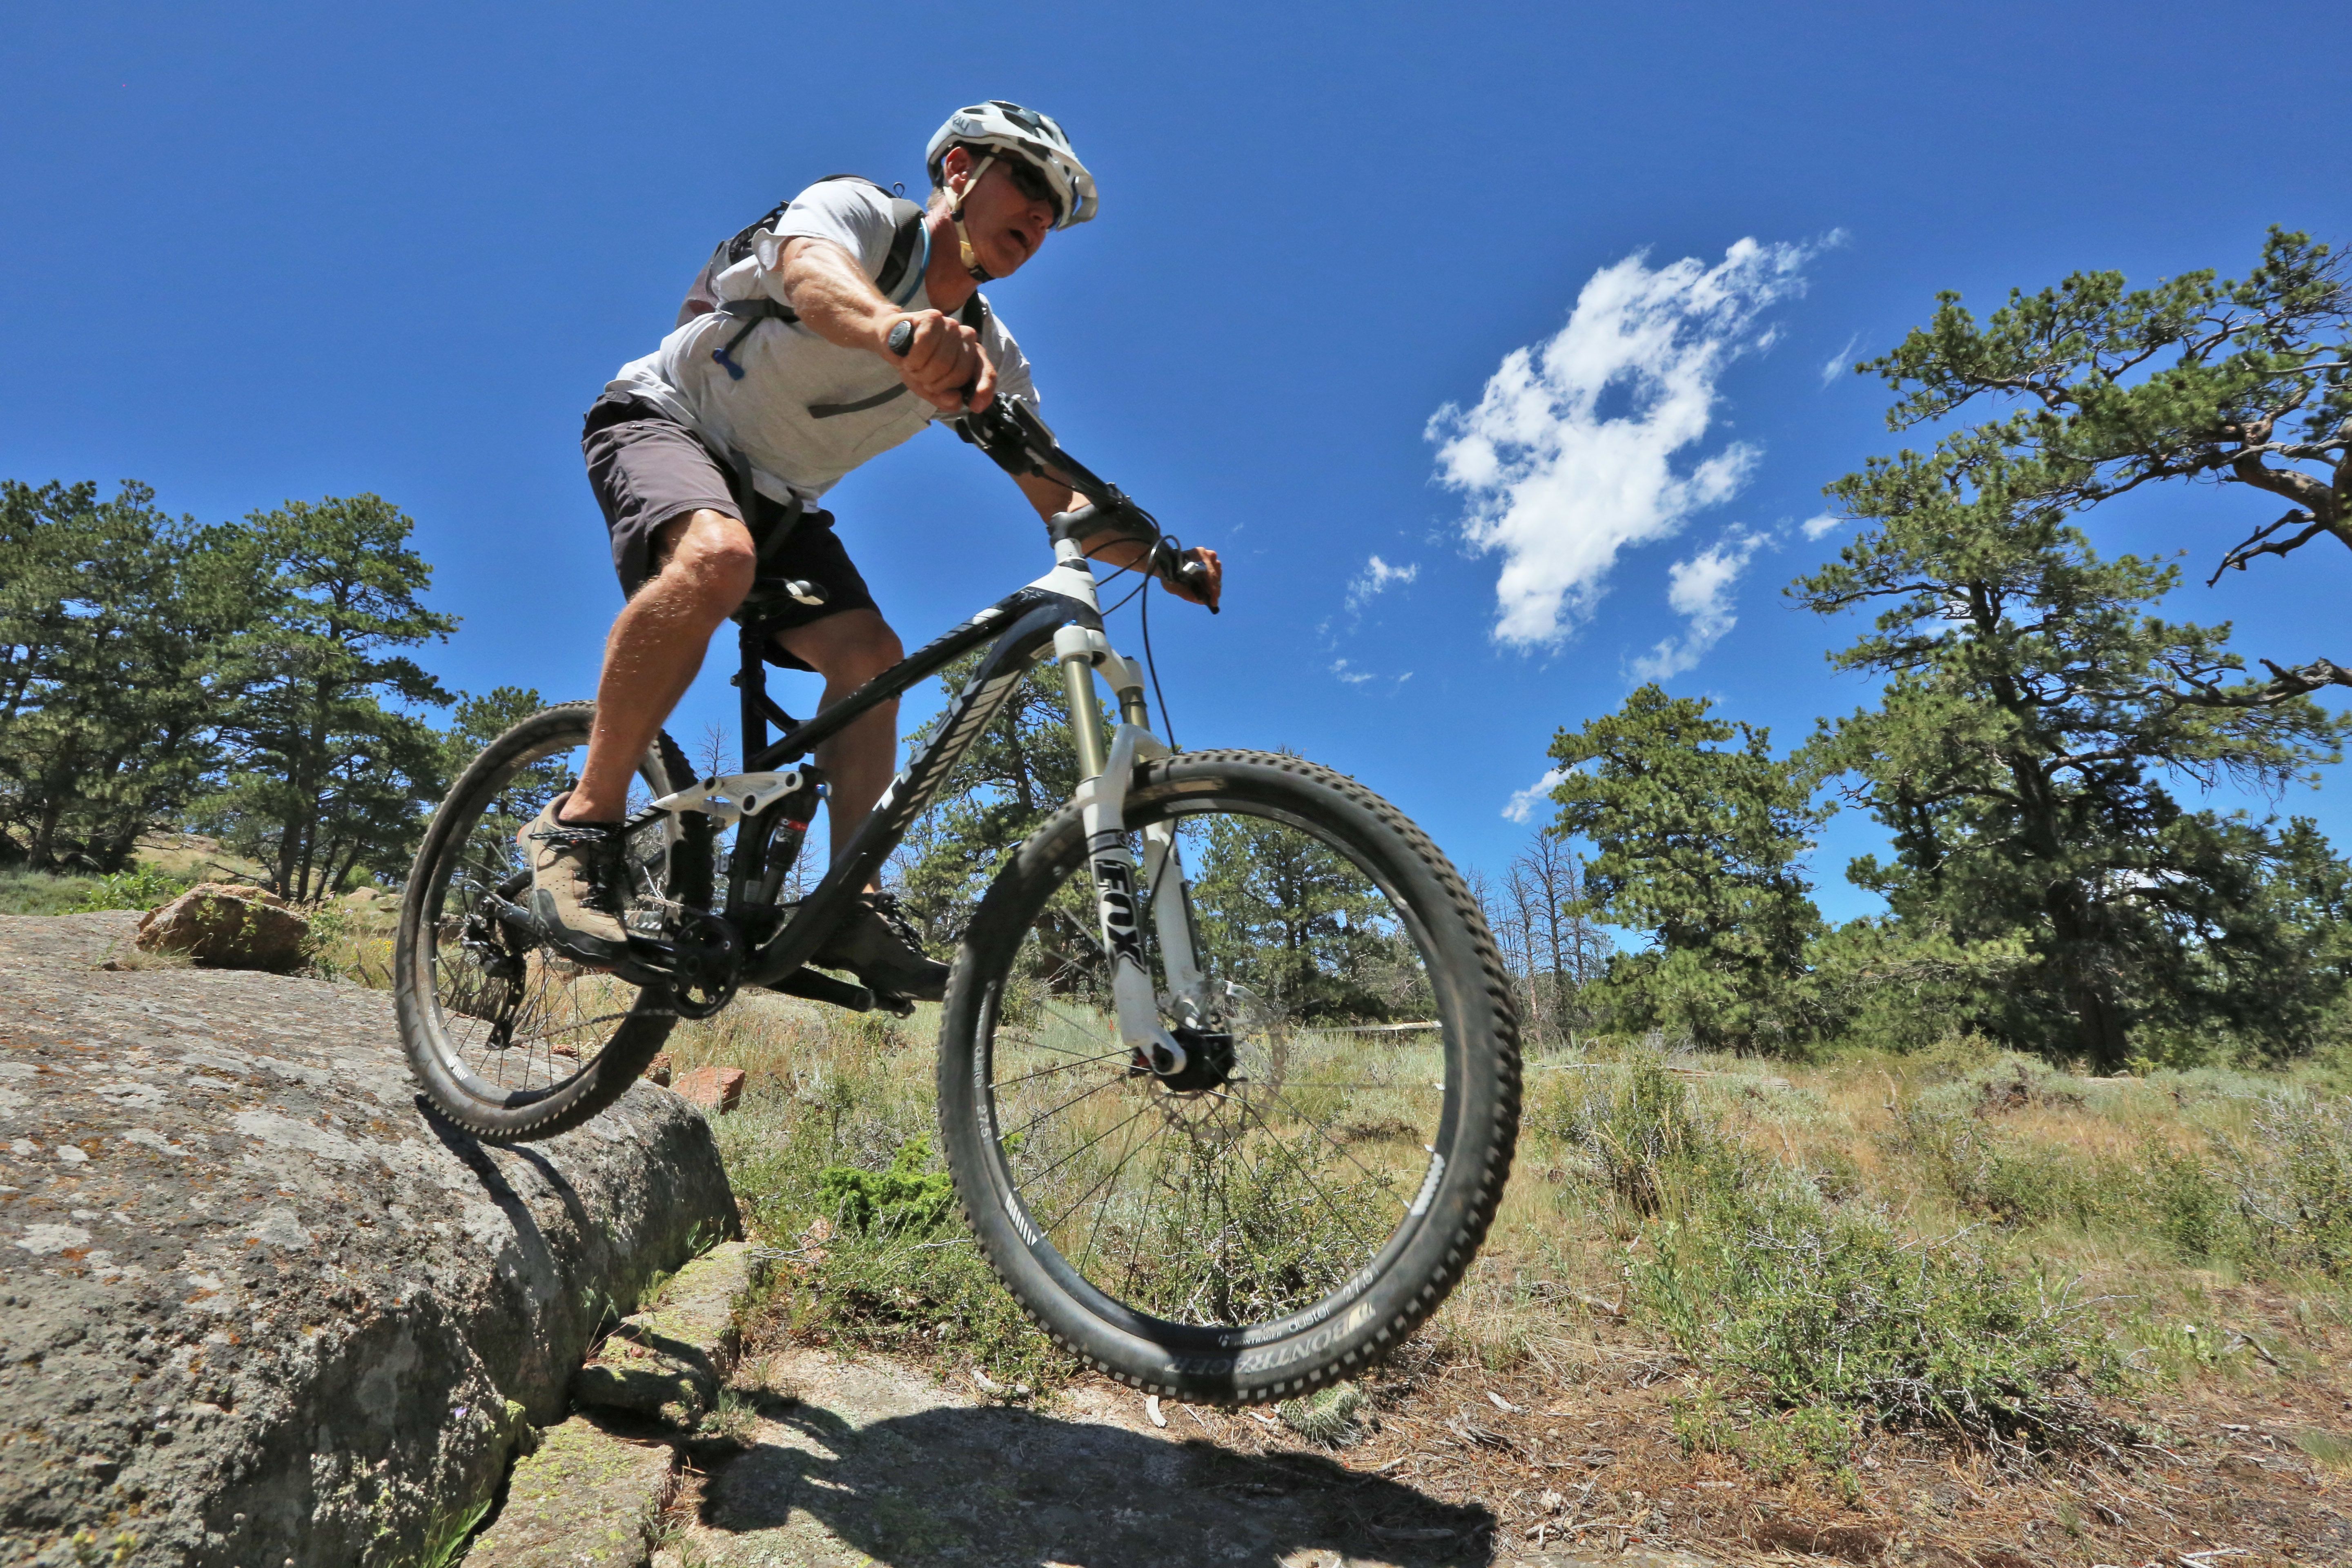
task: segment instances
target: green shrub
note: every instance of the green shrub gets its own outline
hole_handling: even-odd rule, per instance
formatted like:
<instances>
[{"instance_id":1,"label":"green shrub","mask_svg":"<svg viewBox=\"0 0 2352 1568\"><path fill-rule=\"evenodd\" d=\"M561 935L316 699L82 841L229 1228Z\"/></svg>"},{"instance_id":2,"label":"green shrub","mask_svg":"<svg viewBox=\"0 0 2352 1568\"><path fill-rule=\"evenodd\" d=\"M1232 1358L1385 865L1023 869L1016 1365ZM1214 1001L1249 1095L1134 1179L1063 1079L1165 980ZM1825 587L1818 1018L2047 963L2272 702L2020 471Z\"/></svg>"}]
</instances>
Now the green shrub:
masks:
<instances>
[{"instance_id":1,"label":"green shrub","mask_svg":"<svg viewBox=\"0 0 2352 1568\"><path fill-rule=\"evenodd\" d=\"M147 910L176 898L194 883L150 864L142 864L121 872L90 879L81 890L80 897L63 912L89 912L118 910Z\"/></svg>"},{"instance_id":2,"label":"green shrub","mask_svg":"<svg viewBox=\"0 0 2352 1568\"><path fill-rule=\"evenodd\" d=\"M1819 1195L1832 1203L1844 1203L1861 1195L1866 1186L1864 1173L1859 1162L1844 1149L1832 1146L1817 1152L1811 1156L1806 1174Z\"/></svg>"},{"instance_id":3,"label":"green shrub","mask_svg":"<svg viewBox=\"0 0 2352 1568\"><path fill-rule=\"evenodd\" d=\"M1562 1118L1563 1140L1588 1153L1588 1177L1617 1208L1640 1213L1646 1248L1628 1267L1629 1300L1701 1367L1722 1410L1691 1409L1684 1438L1751 1455L1763 1468L1835 1461L1864 1426L1932 1431L2003 1452L2044 1452L2105 1441L2089 1396L2120 1384L2122 1360L2084 1307L2039 1276L2014 1279L1965 1237L1906 1238L1884 1213L1830 1207L1809 1182L1751 1152L1712 1125L1661 1064L1647 1061L1588 1091Z\"/></svg>"},{"instance_id":4,"label":"green shrub","mask_svg":"<svg viewBox=\"0 0 2352 1568\"><path fill-rule=\"evenodd\" d=\"M25 916L52 916L74 911L88 894L93 878L62 876L17 868L0 871L0 914Z\"/></svg>"},{"instance_id":5,"label":"green shrub","mask_svg":"<svg viewBox=\"0 0 2352 1568\"><path fill-rule=\"evenodd\" d=\"M1948 1194L1960 1208L2012 1227L2063 1219L2085 1224L2114 1200L2094 1169L2063 1150L2026 1143L2004 1136L1968 1111L1934 1108L1924 1099L1898 1110L1885 1141L1891 1152L1908 1161L1928 1184ZM1965 1083L1949 1086L1974 1093Z\"/></svg>"},{"instance_id":6,"label":"green shrub","mask_svg":"<svg viewBox=\"0 0 2352 1568\"><path fill-rule=\"evenodd\" d=\"M2139 1197L2148 1211L2150 1226L2185 1262L2234 1255L2240 1248L2241 1233L2230 1191L2213 1167L2204 1158L2152 1137L2144 1142L2137 1163Z\"/></svg>"},{"instance_id":7,"label":"green shrub","mask_svg":"<svg viewBox=\"0 0 2352 1568\"><path fill-rule=\"evenodd\" d=\"M1863 1488L1851 1462L1862 1434L1862 1423L1850 1412L1821 1405L1779 1411L1762 1410L1726 1398L1718 1388L1707 1384L1694 1395L1670 1400L1672 1426L1686 1455L1706 1452L1728 1454L1777 1484L1805 1468L1817 1468L1830 1475L1851 1500L1858 1500Z\"/></svg>"},{"instance_id":8,"label":"green shrub","mask_svg":"<svg viewBox=\"0 0 2352 1568\"><path fill-rule=\"evenodd\" d=\"M1743 1183L1754 1174L1759 1163L1742 1145L1724 1136L1691 1105L1687 1089L1656 1059L1637 1058L1616 1071L1602 1070L1597 1082L1579 1097L1552 1106L1540 1128L1583 1156L1583 1174L1605 1189L1619 1206L1646 1219L1685 1205L1695 1194Z\"/></svg>"},{"instance_id":9,"label":"green shrub","mask_svg":"<svg viewBox=\"0 0 2352 1568\"><path fill-rule=\"evenodd\" d=\"M2003 1050L1988 1060L1977 1060L1919 1096L1918 1104L1932 1110L1995 1115L2041 1106L2080 1106L2085 1102L2088 1089L2084 1080L2058 1071L2042 1058Z\"/></svg>"},{"instance_id":10,"label":"green shrub","mask_svg":"<svg viewBox=\"0 0 2352 1568\"><path fill-rule=\"evenodd\" d=\"M1738 1190L1727 1203L1654 1228L1654 1253L1632 1266L1630 1285L1643 1310L1704 1368L1764 1410L1793 1411L1826 1404L1884 1427L1933 1431L1999 1449L2061 1450L2095 1441L2102 1427L2087 1396L2120 1385L2121 1360L2084 1306L2039 1276L2014 1280L1964 1237L1906 1238L1883 1214L1828 1211L1808 1189L1779 1184Z\"/></svg>"},{"instance_id":11,"label":"green shrub","mask_svg":"<svg viewBox=\"0 0 2352 1568\"><path fill-rule=\"evenodd\" d=\"M2352 1101L2335 1096L2274 1094L2264 1100L2253 1117L2247 1142L2222 1140L2223 1153L2232 1167L2238 1205L2254 1245L2288 1268L2313 1268L2334 1277L2352 1273Z\"/></svg>"},{"instance_id":12,"label":"green shrub","mask_svg":"<svg viewBox=\"0 0 2352 1568\"><path fill-rule=\"evenodd\" d=\"M1066 1380L1076 1368L1028 1319L987 1264L958 1215L950 1215L938 1237L921 1243L877 1235L835 1238L803 1279L774 1299L791 1333L801 1340L889 1352L939 1363L978 1365L1000 1382L1045 1389Z\"/></svg>"},{"instance_id":13,"label":"green shrub","mask_svg":"<svg viewBox=\"0 0 2352 1568\"><path fill-rule=\"evenodd\" d=\"M819 1200L845 1234L856 1237L875 1236L919 1239L935 1234L945 1222L955 1200L950 1177L943 1171L926 1171L932 1156L929 1139L918 1133L903 1142L887 1169L876 1173L847 1165L832 1165L820 1173Z\"/></svg>"}]
</instances>

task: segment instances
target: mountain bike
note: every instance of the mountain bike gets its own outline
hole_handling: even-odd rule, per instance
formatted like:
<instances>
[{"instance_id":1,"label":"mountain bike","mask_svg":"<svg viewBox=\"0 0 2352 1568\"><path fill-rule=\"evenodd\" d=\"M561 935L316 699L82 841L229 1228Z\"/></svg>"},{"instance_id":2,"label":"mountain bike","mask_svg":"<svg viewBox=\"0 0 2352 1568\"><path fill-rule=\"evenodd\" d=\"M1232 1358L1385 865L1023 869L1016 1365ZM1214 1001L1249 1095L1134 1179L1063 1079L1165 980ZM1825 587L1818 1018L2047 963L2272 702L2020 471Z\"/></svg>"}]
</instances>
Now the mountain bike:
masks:
<instances>
[{"instance_id":1,"label":"mountain bike","mask_svg":"<svg viewBox=\"0 0 2352 1568\"><path fill-rule=\"evenodd\" d=\"M1185 563L1148 511L1070 457L1032 409L1007 396L954 426L1003 468L1066 481L1088 502L1052 521L1053 567L809 720L796 721L767 694L758 604L739 616L743 773L698 778L666 733L641 761L622 848L626 958L600 972L567 958L526 910L530 876L515 836L577 772L594 705L560 704L516 724L473 760L436 813L405 887L394 966L399 1026L424 1093L449 1121L492 1142L541 1139L580 1125L611 1104L646 1068L679 1019L710 1018L748 986L858 1010L891 1001L807 964L823 940L1040 660L1059 666L1080 785L1012 852L962 930L941 1015L936 1089L943 1154L977 1245L1033 1319L1085 1363L1148 1392L1231 1405L1284 1398L1364 1369L1432 1313L1467 1268L1493 1217L1513 1155L1521 1091L1517 1019L1506 974L1473 896L1440 850L1398 811L1350 778L1286 753L1174 751L1150 728L1144 665L1112 649L1086 542L1122 537L1148 545L1147 574L1177 580ZM807 896L785 896L825 782L806 758L821 742L958 658L980 652L976 670Z\"/></svg>"}]
</instances>

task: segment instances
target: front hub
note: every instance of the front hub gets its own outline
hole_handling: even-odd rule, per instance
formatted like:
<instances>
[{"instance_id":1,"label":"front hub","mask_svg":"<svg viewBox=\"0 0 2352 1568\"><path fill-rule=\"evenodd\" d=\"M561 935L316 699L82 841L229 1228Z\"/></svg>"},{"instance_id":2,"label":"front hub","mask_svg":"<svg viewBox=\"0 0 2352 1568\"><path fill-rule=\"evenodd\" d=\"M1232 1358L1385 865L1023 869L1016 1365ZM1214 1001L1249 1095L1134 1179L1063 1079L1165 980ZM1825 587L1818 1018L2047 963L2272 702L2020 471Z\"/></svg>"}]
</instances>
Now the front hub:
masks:
<instances>
[{"instance_id":1,"label":"front hub","mask_svg":"<svg viewBox=\"0 0 2352 1568\"><path fill-rule=\"evenodd\" d=\"M1222 1087L1231 1077L1235 1062L1235 1048L1231 1033L1202 1031L1180 1026L1170 1033L1186 1054L1185 1065L1173 1074L1160 1074L1161 1082L1171 1091L1186 1093L1205 1091Z\"/></svg>"}]
</instances>

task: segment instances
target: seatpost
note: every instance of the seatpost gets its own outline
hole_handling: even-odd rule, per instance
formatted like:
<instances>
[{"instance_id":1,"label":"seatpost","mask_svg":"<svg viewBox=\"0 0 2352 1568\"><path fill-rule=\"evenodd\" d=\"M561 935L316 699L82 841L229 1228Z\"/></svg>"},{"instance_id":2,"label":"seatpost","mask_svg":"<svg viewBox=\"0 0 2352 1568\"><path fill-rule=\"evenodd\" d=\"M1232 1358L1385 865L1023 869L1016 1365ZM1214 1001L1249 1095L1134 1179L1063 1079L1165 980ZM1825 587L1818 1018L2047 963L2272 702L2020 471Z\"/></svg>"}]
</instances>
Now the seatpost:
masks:
<instances>
[{"instance_id":1,"label":"seatpost","mask_svg":"<svg viewBox=\"0 0 2352 1568\"><path fill-rule=\"evenodd\" d=\"M739 671L734 683L739 688L742 765L751 766L750 760L768 745L768 726L762 700L765 694L761 634L752 624L742 625L739 629Z\"/></svg>"}]
</instances>

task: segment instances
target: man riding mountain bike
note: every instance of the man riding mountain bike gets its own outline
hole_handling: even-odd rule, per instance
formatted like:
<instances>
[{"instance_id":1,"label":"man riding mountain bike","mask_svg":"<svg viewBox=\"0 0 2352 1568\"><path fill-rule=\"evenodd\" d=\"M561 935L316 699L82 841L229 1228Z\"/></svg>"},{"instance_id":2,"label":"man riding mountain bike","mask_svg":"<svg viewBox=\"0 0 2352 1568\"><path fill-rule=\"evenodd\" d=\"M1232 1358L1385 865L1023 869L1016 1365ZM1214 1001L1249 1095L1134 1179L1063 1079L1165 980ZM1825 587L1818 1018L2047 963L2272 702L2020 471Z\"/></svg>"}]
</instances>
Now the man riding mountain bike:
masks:
<instances>
[{"instance_id":1,"label":"man riding mountain bike","mask_svg":"<svg viewBox=\"0 0 2352 1568\"><path fill-rule=\"evenodd\" d=\"M521 835L532 869L531 913L569 953L592 964L620 956L627 945L611 882L630 782L641 759L697 673L712 633L756 596L760 624L774 628L768 661L823 676L827 706L900 661L904 652L817 501L847 472L941 417L985 409L1002 394L1037 401L1026 358L977 289L1027 264L1049 233L1094 217L1095 183L1054 120L999 100L953 114L926 149L932 192L924 210L851 176L820 181L713 258L672 331L654 353L625 366L587 413L582 445L627 602L608 637L587 758L573 789L554 798ZM877 994L939 1000L948 967L925 956L890 896L873 887L810 962L853 972ZM835 854L852 840L896 770L896 703L886 701L818 749ZM1014 479L1042 519L1086 503L1069 487L1032 474ZM1197 549L1197 586L1168 584L1181 596L1214 606L1223 577L1215 552ZM1089 552L1116 566L1145 565L1148 546L1113 538Z\"/></svg>"}]
</instances>

